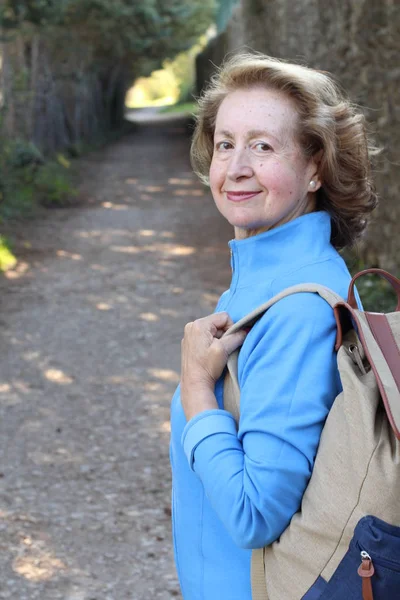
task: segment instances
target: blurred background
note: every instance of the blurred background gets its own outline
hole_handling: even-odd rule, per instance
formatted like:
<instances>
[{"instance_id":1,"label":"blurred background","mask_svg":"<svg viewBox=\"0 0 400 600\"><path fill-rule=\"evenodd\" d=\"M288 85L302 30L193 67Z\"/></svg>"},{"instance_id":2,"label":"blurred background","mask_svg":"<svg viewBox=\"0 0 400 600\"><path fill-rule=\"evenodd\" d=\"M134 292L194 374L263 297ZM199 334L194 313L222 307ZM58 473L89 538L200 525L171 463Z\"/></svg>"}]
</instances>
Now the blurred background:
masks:
<instances>
[{"instance_id":1,"label":"blurred background","mask_svg":"<svg viewBox=\"0 0 400 600\"><path fill-rule=\"evenodd\" d=\"M68 178L71 159L85 153L96 143L107 141L124 127L125 116L140 107L151 106L161 111L194 111L193 100L227 53L239 48L250 48L275 56L303 61L314 67L330 71L348 91L353 101L363 106L377 142L384 149L376 167L376 182L382 201L366 242L358 250L359 265L380 266L396 271L400 266L400 209L398 200L400 128L399 123L400 101L400 5L393 0L303 0L297 3L286 0L151 0L138 1L126 0L1 0L0 85L0 200L0 215L2 220L19 213L26 213L38 201L46 205L62 204L73 195ZM2 249L3 262L8 258Z\"/></svg>"}]
</instances>

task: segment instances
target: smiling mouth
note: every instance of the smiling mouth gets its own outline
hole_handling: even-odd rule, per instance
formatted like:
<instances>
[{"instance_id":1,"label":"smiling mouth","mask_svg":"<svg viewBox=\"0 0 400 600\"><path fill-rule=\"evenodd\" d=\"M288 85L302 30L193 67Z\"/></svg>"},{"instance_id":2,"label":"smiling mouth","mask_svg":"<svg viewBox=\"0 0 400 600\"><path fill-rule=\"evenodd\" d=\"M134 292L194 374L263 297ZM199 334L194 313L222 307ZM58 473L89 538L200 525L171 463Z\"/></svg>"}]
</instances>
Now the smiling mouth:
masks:
<instances>
[{"instance_id":1,"label":"smiling mouth","mask_svg":"<svg viewBox=\"0 0 400 600\"><path fill-rule=\"evenodd\" d=\"M239 202L247 200L251 198L252 198L260 193L259 191L245 191L239 192L225 191L226 195L228 199L229 200L233 202Z\"/></svg>"}]
</instances>

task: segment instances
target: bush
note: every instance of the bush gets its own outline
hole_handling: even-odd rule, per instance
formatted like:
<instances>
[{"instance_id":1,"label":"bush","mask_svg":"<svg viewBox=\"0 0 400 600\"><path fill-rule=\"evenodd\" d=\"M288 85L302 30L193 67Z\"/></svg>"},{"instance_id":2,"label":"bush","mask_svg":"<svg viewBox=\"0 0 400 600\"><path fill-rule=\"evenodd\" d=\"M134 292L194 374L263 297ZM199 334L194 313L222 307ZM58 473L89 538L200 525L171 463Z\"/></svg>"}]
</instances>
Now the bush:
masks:
<instances>
[{"instance_id":1,"label":"bush","mask_svg":"<svg viewBox=\"0 0 400 600\"><path fill-rule=\"evenodd\" d=\"M36 199L42 206L51 207L64 206L69 203L71 198L76 195L76 191L73 189L68 171L69 165L68 161L64 157L58 156L58 162L49 162L39 169L36 174L33 181L33 187Z\"/></svg>"},{"instance_id":2,"label":"bush","mask_svg":"<svg viewBox=\"0 0 400 600\"><path fill-rule=\"evenodd\" d=\"M62 155L58 155L56 160L46 162L42 154L34 144L20 140L12 141L2 139L1 144L0 159L0 219L7 219L33 213L38 204L46 206L61 206L67 204L72 196L76 194L73 188L69 172L70 162Z\"/></svg>"},{"instance_id":3,"label":"bush","mask_svg":"<svg viewBox=\"0 0 400 600\"><path fill-rule=\"evenodd\" d=\"M43 156L39 149L32 143L21 140L17 140L6 145L7 153L7 159L8 165L11 169L16 168L20 168L28 166L44 164L45 161Z\"/></svg>"}]
</instances>

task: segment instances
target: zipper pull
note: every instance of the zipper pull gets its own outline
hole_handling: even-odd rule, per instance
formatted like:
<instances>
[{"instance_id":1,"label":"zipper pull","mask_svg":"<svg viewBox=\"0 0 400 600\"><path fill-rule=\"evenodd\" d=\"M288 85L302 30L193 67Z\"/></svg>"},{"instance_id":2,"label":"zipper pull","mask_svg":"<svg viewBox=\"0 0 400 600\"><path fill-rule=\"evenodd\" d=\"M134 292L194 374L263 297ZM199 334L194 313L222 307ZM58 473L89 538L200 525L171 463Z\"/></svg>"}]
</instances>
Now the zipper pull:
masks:
<instances>
[{"instance_id":1,"label":"zipper pull","mask_svg":"<svg viewBox=\"0 0 400 600\"><path fill-rule=\"evenodd\" d=\"M361 373L365 375L367 371L366 370L362 361L361 355L358 346L354 344L351 344L347 349L347 351L348 355L352 358L353 362L358 366L361 372Z\"/></svg>"},{"instance_id":2,"label":"zipper pull","mask_svg":"<svg viewBox=\"0 0 400 600\"><path fill-rule=\"evenodd\" d=\"M374 566L371 558L369 554L365 551L361 551L361 564L358 569L358 574L362 579L362 592L363 600L373 600L373 593L371 579L375 572Z\"/></svg>"}]
</instances>

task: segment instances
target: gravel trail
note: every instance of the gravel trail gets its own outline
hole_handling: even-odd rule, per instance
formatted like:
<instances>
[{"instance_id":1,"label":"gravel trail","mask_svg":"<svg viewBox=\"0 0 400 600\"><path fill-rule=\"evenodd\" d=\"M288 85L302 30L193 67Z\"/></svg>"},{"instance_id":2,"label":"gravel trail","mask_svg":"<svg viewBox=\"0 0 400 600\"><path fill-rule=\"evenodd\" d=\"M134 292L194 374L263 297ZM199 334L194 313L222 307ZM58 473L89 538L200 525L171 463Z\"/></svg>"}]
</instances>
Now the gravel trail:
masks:
<instances>
[{"instance_id":1,"label":"gravel trail","mask_svg":"<svg viewBox=\"0 0 400 600\"><path fill-rule=\"evenodd\" d=\"M80 160L79 206L47 212L45 218L25 223L17 233L20 262L0 283L1 322L0 401L0 599L20 600L166 600L180 597L173 561L170 526L169 401L179 378L180 344L184 323L211 312L219 295L229 283L229 257L226 244L231 232L216 213L210 195L191 172L188 158L189 137L183 124L177 123L141 126L117 143Z\"/></svg>"}]
</instances>

